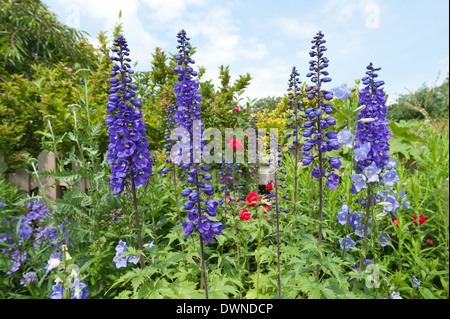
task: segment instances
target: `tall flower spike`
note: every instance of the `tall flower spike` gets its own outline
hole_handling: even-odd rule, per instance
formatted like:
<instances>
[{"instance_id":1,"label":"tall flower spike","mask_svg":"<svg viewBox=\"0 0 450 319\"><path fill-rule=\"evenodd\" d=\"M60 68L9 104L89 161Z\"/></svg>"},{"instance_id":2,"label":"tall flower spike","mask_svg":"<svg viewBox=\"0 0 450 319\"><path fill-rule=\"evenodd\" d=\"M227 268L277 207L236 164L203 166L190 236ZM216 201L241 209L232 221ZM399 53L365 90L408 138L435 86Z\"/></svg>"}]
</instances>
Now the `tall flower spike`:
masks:
<instances>
[{"instance_id":1,"label":"tall flower spike","mask_svg":"<svg viewBox=\"0 0 450 319\"><path fill-rule=\"evenodd\" d=\"M317 106L306 108L304 117L306 122L302 125L303 131L303 136L307 138L303 146L303 150L305 155L302 159L303 165L312 165L312 176L319 179L326 178L326 185L331 189L336 189L339 181L338 175L334 173L334 169L340 169L341 163L339 157L325 158L323 153L333 150L340 149L336 131L327 131L328 128L336 124L336 119L331 116L325 116L332 114L333 108L331 104L327 102L333 98L333 92L322 89L322 84L332 81L327 70L329 59L323 56L326 50L324 36L320 31L312 41L313 45L309 55L316 59L310 60L310 72L306 74L314 84L306 88L308 100L316 100ZM318 156L310 156L312 150Z\"/></svg>"},{"instance_id":2,"label":"tall flower spike","mask_svg":"<svg viewBox=\"0 0 450 319\"><path fill-rule=\"evenodd\" d=\"M309 72L307 76L314 85L306 86L307 98L316 102L315 106L306 108L304 117L306 122L303 125L303 136L307 138L303 146L303 151L306 156L302 158L303 165L312 165L312 177L319 179L319 225L318 244L321 245L322 241L322 224L323 202L323 178L325 178L327 187L331 189L336 189L339 181L339 176L333 171L340 168L341 163L338 157L328 158L324 158L324 153L333 150L339 149L339 143L337 139L337 133L334 131L325 131L331 126L336 125L336 119L331 116L324 116L333 113L333 108L329 102L333 97L333 92L322 89L322 84L332 81L327 70L329 59L323 55L327 49L324 45L324 36L320 30L311 42L313 45L309 54L313 58L310 62ZM319 272L320 268L317 264L316 275L319 279ZM310 156L311 151L318 156Z\"/></svg>"},{"instance_id":3,"label":"tall flower spike","mask_svg":"<svg viewBox=\"0 0 450 319\"><path fill-rule=\"evenodd\" d=\"M110 143L108 147L108 152L109 164L112 164L111 171L110 185L112 186L114 195L120 195L123 191L126 184L130 186L130 193L132 194L135 214L135 224L137 231L139 249L143 252L143 245L139 220L139 214L137 206L137 199L136 190L145 185L152 174L152 161L150 153L148 150L149 143L147 139L145 125L142 119L142 111L135 108L140 108L142 104L141 100L135 98L136 94L134 91L137 87L132 81L130 76L134 73L130 65L131 60L128 56L130 50L124 37L120 34L117 39L113 42L114 48L112 50L117 56L113 55L111 59L116 62L112 67L110 82L112 87L109 90L110 96L106 107L108 112L114 113L108 115L106 120L110 139ZM145 263L143 255L140 255L140 263L141 269L144 269Z\"/></svg>"},{"instance_id":4,"label":"tall flower spike","mask_svg":"<svg viewBox=\"0 0 450 319\"><path fill-rule=\"evenodd\" d=\"M198 92L199 86L199 80L193 79L198 73L190 66L196 62L190 57L192 48L184 30L181 30L177 36L179 45L177 46L178 54L176 55L177 65L173 70L179 75L173 89L176 96L176 102L177 110L175 113L174 118L177 125L182 131L181 138L185 140L183 150L184 153L177 165L181 166L187 172L185 189L180 194L189 199L184 202L184 208L188 213L188 221L183 222L184 235L189 236L196 228L200 237L200 242L203 280L205 288L205 296L208 297L206 274L204 266L204 258L203 243L213 242L213 237L222 233L222 223L211 221L209 217L214 217L217 213L218 202L211 199L202 199L203 194L208 197L214 194L214 186L210 184L211 176L208 172L210 167L201 164L196 155L202 152L205 145L203 123L201 119L201 111L200 104L203 96Z\"/></svg>"},{"instance_id":5,"label":"tall flower spike","mask_svg":"<svg viewBox=\"0 0 450 319\"><path fill-rule=\"evenodd\" d=\"M284 177L280 177L280 174L286 174L286 171L282 167L282 155L280 147L276 133L270 132L270 141L267 152L269 156L269 161L268 159L270 169L269 173L274 174L274 181L269 181L269 185L270 184L274 183L274 194L270 194L267 196L269 200L274 201L275 205L275 209L277 228L276 230L277 234L277 269L278 291L278 298L281 298L281 282L280 259L280 233L279 222L281 209L279 207L279 189L282 188L283 189L287 187L284 185L285 179ZM286 200L290 200L289 196L286 195L282 197ZM290 213L289 208L282 211L285 213Z\"/></svg>"},{"instance_id":6,"label":"tall flower spike","mask_svg":"<svg viewBox=\"0 0 450 319\"><path fill-rule=\"evenodd\" d=\"M362 107L358 114L356 127L355 154L360 153L359 150L368 149L358 159L356 170L359 173L374 162L378 168L382 169L388 165L390 154L388 154L389 148L388 140L392 137L387 126L391 123L386 118L388 110L386 103L386 95L382 87L384 81L377 80L378 75L377 72L382 68L374 68L371 62L366 68L366 77L362 78L362 82L367 86L360 91L358 107Z\"/></svg>"},{"instance_id":7,"label":"tall flower spike","mask_svg":"<svg viewBox=\"0 0 450 319\"><path fill-rule=\"evenodd\" d=\"M300 75L297 71L295 67L293 67L290 77L289 82L288 94L289 98L287 109L293 109L292 113L287 116L288 118L292 118L294 122L289 122L287 126L293 126L293 130L292 134L288 134L287 138L293 136L293 145L289 145L288 148L294 151L295 160L294 165L294 188L293 211L294 216L296 212L297 191L297 187L298 179L297 175L298 167L298 159L300 148L299 134L299 130L301 125L300 121L301 119L300 113L301 109L301 101L299 101L299 97L301 96L299 76Z\"/></svg>"},{"instance_id":8,"label":"tall flower spike","mask_svg":"<svg viewBox=\"0 0 450 319\"><path fill-rule=\"evenodd\" d=\"M183 157L182 167L186 170L187 175L185 188L191 183L192 188L187 188L181 193L190 199L184 203L184 208L191 213L191 216L198 216L198 219L192 219L188 222L183 223L185 230L185 236L190 235L196 226L202 236L203 242L212 242L214 235L221 233L221 227L208 227L215 223L205 223L209 219L206 215L200 220L203 210L210 216L216 216L217 206L211 200L207 201L201 199L202 192L208 196L214 195L214 186L209 183L211 176L208 172L210 168L205 165L201 166L194 158L195 152L201 152L205 144L203 136L203 124L200 114L200 110L201 95L198 91L199 87L199 83L197 79L191 78L197 74L190 65L196 63L190 56L192 48L188 41L190 40L186 35L184 29L177 34L179 44L177 47L179 53L175 56L179 64L173 69L178 75L178 82L174 86L174 92L176 95L176 102L177 110L174 116L177 126L182 128L189 134L188 143L189 155ZM198 215L192 215L191 210L196 209ZM205 204L208 208L202 208ZM204 180L200 182L200 177Z\"/></svg>"},{"instance_id":9,"label":"tall flower spike","mask_svg":"<svg viewBox=\"0 0 450 319\"><path fill-rule=\"evenodd\" d=\"M164 139L166 140L166 144L164 144L164 148L166 149L165 155L169 157L166 159L166 163L170 165L169 169L168 167L163 168L161 172L162 174L166 174L170 171L174 169L173 165L170 164L172 164L172 160L169 156L171 155L170 149L172 149L174 142L171 138L170 133L175 127L176 122L175 124L174 116L176 111L176 107L174 104L170 104L167 106L166 113L166 123L165 123L167 127L165 130L165 134Z\"/></svg>"},{"instance_id":10,"label":"tall flower spike","mask_svg":"<svg viewBox=\"0 0 450 319\"><path fill-rule=\"evenodd\" d=\"M131 60L128 56L130 50L124 37L120 34L113 44L116 47L111 50L118 56L112 56L111 60L118 62L113 65L110 75L111 88L109 90L110 95L107 103L106 110L112 114L107 115L106 119L110 141L107 156L109 159L109 164L112 164L111 171L110 185L112 186L114 195L120 195L123 191L127 181L133 179L137 188L145 185L152 172L152 161L148 149L149 143L146 138L145 125L142 119L142 111L138 109L142 106L141 100L135 98L136 94L134 91L137 87L132 81L130 76L134 73L130 65Z\"/></svg>"}]
</instances>

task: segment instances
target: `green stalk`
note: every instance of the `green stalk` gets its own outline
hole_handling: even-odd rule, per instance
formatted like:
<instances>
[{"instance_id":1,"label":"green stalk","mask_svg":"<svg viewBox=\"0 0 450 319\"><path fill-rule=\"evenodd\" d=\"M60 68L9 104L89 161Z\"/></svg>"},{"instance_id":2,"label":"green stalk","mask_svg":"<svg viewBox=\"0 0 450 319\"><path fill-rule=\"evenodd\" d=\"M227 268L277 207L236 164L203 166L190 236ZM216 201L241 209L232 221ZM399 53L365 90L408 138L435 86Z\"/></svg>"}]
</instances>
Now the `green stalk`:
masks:
<instances>
[{"instance_id":1,"label":"green stalk","mask_svg":"<svg viewBox=\"0 0 450 319\"><path fill-rule=\"evenodd\" d=\"M257 275L256 288L256 292L257 294L256 299L259 299L259 288L260 268L260 254L261 234L261 221L263 214L261 211L261 208L258 208L258 238L257 249L255 253L255 257L257 265Z\"/></svg>"},{"instance_id":2,"label":"green stalk","mask_svg":"<svg viewBox=\"0 0 450 319\"><path fill-rule=\"evenodd\" d=\"M362 274L362 269L363 263L366 258L366 251L367 239L368 227L370 212L372 205L371 197L372 195L372 187L370 183L369 182L368 188L368 192L366 202L365 226L364 231L364 236L362 250L360 259L359 270ZM359 278L358 277L355 281L354 288L353 288L354 290L357 286L359 282Z\"/></svg>"},{"instance_id":3,"label":"green stalk","mask_svg":"<svg viewBox=\"0 0 450 319\"><path fill-rule=\"evenodd\" d=\"M202 234L199 232L200 245L201 259L201 270L203 278L205 294L206 299L208 299L208 290L206 273L205 268L205 264L204 251ZM198 212L199 216L198 218L200 218L202 214L200 198L200 195L199 195L197 199ZM198 194L200 194L200 192L198 181L198 172L196 175L196 186Z\"/></svg>"},{"instance_id":4,"label":"green stalk","mask_svg":"<svg viewBox=\"0 0 450 319\"><path fill-rule=\"evenodd\" d=\"M276 209L277 229L277 271L278 291L278 299L281 299L281 281L280 260L280 245L279 226L279 222L278 201L278 182L277 173L275 173L275 194L276 198L275 199L276 205Z\"/></svg>"},{"instance_id":5,"label":"green stalk","mask_svg":"<svg viewBox=\"0 0 450 319\"><path fill-rule=\"evenodd\" d=\"M133 169L130 175L131 182L131 190L133 197L134 212L135 218L135 225L137 230L138 242L139 249L141 250L140 259L140 263L141 269L144 269L145 265L145 263L143 255L143 251L144 251L142 238L139 220L139 214L137 204L136 188L134 178L134 174Z\"/></svg>"}]
</instances>

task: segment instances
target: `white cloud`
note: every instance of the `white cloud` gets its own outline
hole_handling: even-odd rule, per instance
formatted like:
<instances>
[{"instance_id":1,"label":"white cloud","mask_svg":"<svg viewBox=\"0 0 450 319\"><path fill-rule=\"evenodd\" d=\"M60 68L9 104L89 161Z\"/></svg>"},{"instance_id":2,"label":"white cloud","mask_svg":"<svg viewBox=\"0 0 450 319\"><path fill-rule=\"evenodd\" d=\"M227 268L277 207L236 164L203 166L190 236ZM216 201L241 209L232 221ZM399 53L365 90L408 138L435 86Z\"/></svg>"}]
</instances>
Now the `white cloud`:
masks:
<instances>
[{"instance_id":1,"label":"white cloud","mask_svg":"<svg viewBox=\"0 0 450 319\"><path fill-rule=\"evenodd\" d=\"M143 0L143 3L151 9L150 18L158 22L163 22L165 23L182 17L188 10L190 6L203 6L206 2L203 0Z\"/></svg>"},{"instance_id":2,"label":"white cloud","mask_svg":"<svg viewBox=\"0 0 450 319\"><path fill-rule=\"evenodd\" d=\"M161 46L165 43L158 39L154 34L149 32L148 25L141 20L140 11L142 8L142 3L138 0L129 0L125 1L119 0L110 0L106 1L102 0L56 0L61 4L73 7L78 7L84 17L81 21L80 29L87 29L82 23L98 23L97 34L91 34L87 37L92 45L98 45L97 36L99 31L106 31L109 38L111 39L114 29L117 24L122 22L122 26L123 32L131 50L130 58L141 66L149 63L150 55L156 46ZM119 20L119 12L121 12L121 17Z\"/></svg>"},{"instance_id":3,"label":"white cloud","mask_svg":"<svg viewBox=\"0 0 450 319\"><path fill-rule=\"evenodd\" d=\"M214 85L218 85L220 82L218 78L220 65L230 66L230 72L232 75L236 65L248 65L262 60L267 57L269 52L265 44L261 43L256 37L246 36L244 30L239 30L239 22L233 15L231 6L225 6L211 5L193 15L183 14L182 24L188 35L191 39L191 45L195 47L197 51L194 57L197 66L204 66L207 70L204 79L211 79ZM231 82L235 81L232 77ZM240 75L246 74L241 72Z\"/></svg>"},{"instance_id":4,"label":"white cloud","mask_svg":"<svg viewBox=\"0 0 450 319\"><path fill-rule=\"evenodd\" d=\"M287 91L289 76L292 70L292 66L287 64L283 59L277 57L260 66L252 66L244 69L254 78L244 95L250 98L262 98L272 96L278 97L279 96L283 96Z\"/></svg>"},{"instance_id":5,"label":"white cloud","mask_svg":"<svg viewBox=\"0 0 450 319\"><path fill-rule=\"evenodd\" d=\"M279 18L275 18L269 21L269 25L278 30L281 34L281 35L296 39L301 38L310 38L321 29L313 23L308 22L301 19L300 18L296 19L292 18L281 17Z\"/></svg>"},{"instance_id":6,"label":"white cloud","mask_svg":"<svg viewBox=\"0 0 450 319\"><path fill-rule=\"evenodd\" d=\"M367 20L367 18L371 18L367 15L373 14L373 8L380 8L379 0L328 0L328 2L322 7L321 12L322 14L327 16L328 19L332 20L336 24L347 24L351 22L354 18L359 18L363 21Z\"/></svg>"}]
</instances>

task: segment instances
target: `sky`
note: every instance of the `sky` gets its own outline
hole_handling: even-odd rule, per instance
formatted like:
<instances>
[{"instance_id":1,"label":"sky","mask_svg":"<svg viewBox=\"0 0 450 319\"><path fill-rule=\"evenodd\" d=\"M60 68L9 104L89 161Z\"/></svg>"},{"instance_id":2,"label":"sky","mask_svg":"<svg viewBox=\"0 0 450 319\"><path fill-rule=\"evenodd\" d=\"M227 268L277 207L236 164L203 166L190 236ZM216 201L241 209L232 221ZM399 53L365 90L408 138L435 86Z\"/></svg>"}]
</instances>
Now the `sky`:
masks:
<instances>
[{"instance_id":1,"label":"sky","mask_svg":"<svg viewBox=\"0 0 450 319\"><path fill-rule=\"evenodd\" d=\"M290 74L294 65L300 74L300 81L309 82L307 77L312 39L320 30L325 36L327 50L324 55L330 60L328 70L332 81L324 85L325 90L344 84L355 86L355 80L365 76L366 66L371 62L377 67L381 67L378 79L385 81L385 90L389 97L388 104L393 103L398 95L413 91L425 84L429 86L440 85L449 73L449 2L445 0L318 0L314 1L294 0L125 0L42 0L51 12L55 12L62 23L88 33L89 41L94 45L98 44L96 37L100 31L105 31L111 39L114 26L118 23L123 23L123 35L127 40L132 61L138 63L136 70L151 70L152 55L157 47L168 53L176 53L177 33L184 29L197 51L193 57L196 62L193 68L203 66L207 70L203 78L217 85L220 65L229 66L232 84L240 75L250 74L252 80L242 97L244 103L249 99L283 96L287 91Z\"/></svg>"}]
</instances>

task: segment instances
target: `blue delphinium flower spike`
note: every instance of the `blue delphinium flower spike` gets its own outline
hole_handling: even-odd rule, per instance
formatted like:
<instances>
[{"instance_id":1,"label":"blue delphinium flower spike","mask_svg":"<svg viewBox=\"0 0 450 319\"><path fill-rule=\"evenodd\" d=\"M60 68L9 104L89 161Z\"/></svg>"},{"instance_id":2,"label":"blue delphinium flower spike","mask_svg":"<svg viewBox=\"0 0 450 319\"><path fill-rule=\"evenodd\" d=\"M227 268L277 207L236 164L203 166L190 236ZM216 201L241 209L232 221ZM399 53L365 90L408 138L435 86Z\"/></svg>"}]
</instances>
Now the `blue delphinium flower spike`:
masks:
<instances>
[{"instance_id":1,"label":"blue delphinium flower spike","mask_svg":"<svg viewBox=\"0 0 450 319\"><path fill-rule=\"evenodd\" d=\"M362 83L367 86L360 91L358 107L362 107L358 114L356 127L355 154L359 148L370 143L370 150L362 152L364 155L357 159L358 163L356 170L359 173L373 162L381 169L388 165L390 154L388 154L389 149L389 145L388 141L391 135L387 126L391 123L386 118L388 110L386 103L386 94L381 86L385 83L377 79L378 75L377 72L382 68L374 68L371 62L367 67L366 77L362 78Z\"/></svg>"},{"instance_id":2,"label":"blue delphinium flower spike","mask_svg":"<svg viewBox=\"0 0 450 319\"><path fill-rule=\"evenodd\" d=\"M108 115L106 119L110 141L107 156L111 165L111 173L110 184L113 190L113 195L121 195L127 182L133 180L137 188L145 185L152 172L152 161L148 149L149 143L146 136L145 129L145 125L142 119L142 111L138 109L142 106L141 100L135 98L136 94L134 91L137 87L132 81L131 75L134 73L130 65L131 60L128 56L130 50L124 37L121 34L113 43L114 47L112 50L115 55L110 58L115 62L110 73L110 81L111 87L109 91L110 94L106 108L108 112L113 113Z\"/></svg>"},{"instance_id":3,"label":"blue delphinium flower spike","mask_svg":"<svg viewBox=\"0 0 450 319\"><path fill-rule=\"evenodd\" d=\"M200 104L202 100L202 96L199 92L199 83L198 79L194 78L198 73L190 66L196 62L191 57L192 48L185 31L181 30L177 36L179 45L177 46L178 54L176 55L177 65L173 71L179 74L173 90L176 96L176 110L173 116L176 127L180 129L180 134L184 147L181 155L177 161L177 166L182 167L186 173L186 184L181 186L185 188L181 193L181 195L188 198L184 203L184 207L188 212L188 220L182 223L185 237L190 235L196 228L201 235L205 243L213 241L213 236L222 233L221 223L214 223L208 218L216 216L218 204L215 200L206 200L202 199L202 195L211 196L214 194L214 187L210 182L211 176L208 172L210 168L206 165L202 165L196 155L202 155L203 149L205 145L203 123L201 116L201 111Z\"/></svg>"},{"instance_id":4,"label":"blue delphinium flower spike","mask_svg":"<svg viewBox=\"0 0 450 319\"><path fill-rule=\"evenodd\" d=\"M319 155L311 161L307 160L308 165L312 165L312 175L316 178L326 178L326 185L332 189L336 189L339 178L333 171L340 168L339 162L339 158L324 158L325 152L339 149L340 145L335 131L328 131L328 128L336 124L336 119L330 115L333 111L333 107L329 102L333 97L333 92L322 89L322 84L331 81L328 71L324 70L328 67L329 60L323 55L326 50L324 36L322 32L318 32L312 41L313 45L309 55L314 59L310 61L310 72L305 75L311 79L312 85L306 87L307 96L309 100L315 100L317 103L315 107L309 107L305 109L303 129L302 135L306 138L303 147L303 151L306 156L310 156L310 152Z\"/></svg>"}]
</instances>

